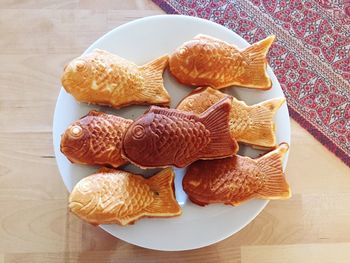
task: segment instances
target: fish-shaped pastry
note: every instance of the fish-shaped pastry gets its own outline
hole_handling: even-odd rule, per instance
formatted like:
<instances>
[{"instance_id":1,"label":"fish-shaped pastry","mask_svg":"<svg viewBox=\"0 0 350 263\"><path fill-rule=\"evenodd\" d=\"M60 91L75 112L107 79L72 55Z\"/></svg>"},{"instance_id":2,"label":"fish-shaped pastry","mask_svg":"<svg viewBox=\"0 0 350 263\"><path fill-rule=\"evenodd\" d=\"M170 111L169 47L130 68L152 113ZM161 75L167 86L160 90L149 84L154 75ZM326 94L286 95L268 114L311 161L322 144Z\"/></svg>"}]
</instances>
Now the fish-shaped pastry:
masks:
<instances>
[{"instance_id":1,"label":"fish-shaped pastry","mask_svg":"<svg viewBox=\"0 0 350 263\"><path fill-rule=\"evenodd\" d=\"M275 126L273 118L277 111L285 101L285 98L275 98L250 106L246 105L246 103L233 98L230 114L230 128L231 136L239 142L241 142L255 146L267 148L271 148L276 146ZM177 107L178 110L196 113L199 114L205 111L211 106L227 95L210 87L206 87L202 88L199 88L195 90L182 100Z\"/></svg>"},{"instance_id":2,"label":"fish-shaped pastry","mask_svg":"<svg viewBox=\"0 0 350 263\"><path fill-rule=\"evenodd\" d=\"M171 217L181 215L181 209L175 198L174 187L174 171L170 168L165 169L148 179L146 179L140 175L136 175L125 171L112 169L103 168L95 174L86 177L77 183L70 195L69 200L69 207L71 211L82 219L94 225L105 224L117 224L124 225L131 224L143 217Z\"/></svg>"},{"instance_id":3,"label":"fish-shaped pastry","mask_svg":"<svg viewBox=\"0 0 350 263\"><path fill-rule=\"evenodd\" d=\"M213 203L222 203L236 206L243 202L253 198L266 199L288 199L291 195L291 190L283 174L282 159L289 147L287 143L282 143L274 150L256 159L252 159L248 157L236 156L218 160L198 161L189 166L183 180L183 188L192 202L202 206Z\"/></svg>"},{"instance_id":4,"label":"fish-shaped pastry","mask_svg":"<svg viewBox=\"0 0 350 263\"><path fill-rule=\"evenodd\" d=\"M228 97L221 100L206 111L200 115L184 112L178 110L161 108L152 106L150 110L133 123L128 129L124 137L122 154L131 162L143 168L162 167L173 165L177 167L184 167L198 159L208 159L223 158L232 155L238 151L238 143L230 136L229 127L229 116L231 105L231 99Z\"/></svg>"},{"instance_id":5,"label":"fish-shaped pastry","mask_svg":"<svg viewBox=\"0 0 350 263\"><path fill-rule=\"evenodd\" d=\"M273 35L250 46L242 50L240 50L234 45L212 37L204 35L199 35L181 45L170 57L169 61L170 71L177 80L184 84L198 86L210 86L216 89L220 89L226 87L234 85L244 87L264 90L271 88L272 83L266 72L267 64L266 55L275 38Z\"/></svg>"},{"instance_id":6,"label":"fish-shaped pastry","mask_svg":"<svg viewBox=\"0 0 350 263\"><path fill-rule=\"evenodd\" d=\"M113 115L95 111L90 111L87 115L76 121L69 126L61 137L61 152L73 163L95 165L109 165L114 167L118 167L128 162L121 156L122 143L122 139L128 127L132 124L133 120L126 119Z\"/></svg>"},{"instance_id":7,"label":"fish-shaped pastry","mask_svg":"<svg viewBox=\"0 0 350 263\"><path fill-rule=\"evenodd\" d=\"M138 66L134 63L106 51L96 49L91 53L77 58L73 60L64 68L64 72L61 80L64 88L69 93L78 101L94 104L107 105L117 108L133 104L144 104L169 105L170 97L163 85L163 73L168 61L167 55L161 57L142 66Z\"/></svg>"}]
</instances>

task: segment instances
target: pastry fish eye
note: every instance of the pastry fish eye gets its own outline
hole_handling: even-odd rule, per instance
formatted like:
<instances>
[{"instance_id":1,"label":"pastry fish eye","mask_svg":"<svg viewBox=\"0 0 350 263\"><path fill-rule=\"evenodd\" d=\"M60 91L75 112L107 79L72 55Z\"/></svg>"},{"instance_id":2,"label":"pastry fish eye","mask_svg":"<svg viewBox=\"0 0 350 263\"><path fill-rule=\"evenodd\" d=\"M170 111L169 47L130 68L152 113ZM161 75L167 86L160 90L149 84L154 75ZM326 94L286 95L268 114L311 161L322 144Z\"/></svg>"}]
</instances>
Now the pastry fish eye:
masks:
<instances>
[{"instance_id":1,"label":"pastry fish eye","mask_svg":"<svg viewBox=\"0 0 350 263\"><path fill-rule=\"evenodd\" d=\"M145 135L145 128L141 125L140 124L136 125L133 129L133 138L138 139L136 140L142 139Z\"/></svg>"},{"instance_id":2,"label":"pastry fish eye","mask_svg":"<svg viewBox=\"0 0 350 263\"><path fill-rule=\"evenodd\" d=\"M82 193L89 193L94 185L93 183L87 180L82 181L79 185L79 191Z\"/></svg>"},{"instance_id":3,"label":"pastry fish eye","mask_svg":"<svg viewBox=\"0 0 350 263\"><path fill-rule=\"evenodd\" d=\"M179 49L179 54L181 55L185 53L186 51L187 50L183 47Z\"/></svg>"},{"instance_id":4,"label":"pastry fish eye","mask_svg":"<svg viewBox=\"0 0 350 263\"><path fill-rule=\"evenodd\" d=\"M77 138L77 139L81 137L83 135L83 131L81 127L78 125L75 125L71 126L69 130L70 134L73 138Z\"/></svg>"},{"instance_id":5,"label":"pastry fish eye","mask_svg":"<svg viewBox=\"0 0 350 263\"><path fill-rule=\"evenodd\" d=\"M80 59L76 59L78 60L74 61L73 65L73 69L76 71L81 72L85 70L86 69L86 65L85 61L84 61Z\"/></svg>"},{"instance_id":6,"label":"pastry fish eye","mask_svg":"<svg viewBox=\"0 0 350 263\"><path fill-rule=\"evenodd\" d=\"M178 55L181 56L185 55L186 52L187 54L187 47L183 46L185 47L180 47L178 51Z\"/></svg>"}]
</instances>

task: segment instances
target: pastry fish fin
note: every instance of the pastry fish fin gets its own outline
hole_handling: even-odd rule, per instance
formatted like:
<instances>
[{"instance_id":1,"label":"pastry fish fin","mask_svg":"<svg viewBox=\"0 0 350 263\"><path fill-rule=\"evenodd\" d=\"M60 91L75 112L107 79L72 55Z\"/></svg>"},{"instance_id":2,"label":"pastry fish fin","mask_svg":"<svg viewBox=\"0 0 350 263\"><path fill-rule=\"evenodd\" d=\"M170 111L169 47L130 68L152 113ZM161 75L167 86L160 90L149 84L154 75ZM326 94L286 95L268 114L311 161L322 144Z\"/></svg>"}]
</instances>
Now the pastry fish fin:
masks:
<instances>
[{"instance_id":1,"label":"pastry fish fin","mask_svg":"<svg viewBox=\"0 0 350 263\"><path fill-rule=\"evenodd\" d=\"M179 110L173 109L165 109L161 107L153 106L152 106L144 113L148 113L161 114L167 116L174 116L182 118L187 116L191 116L191 114L186 112L183 112Z\"/></svg>"},{"instance_id":2,"label":"pastry fish fin","mask_svg":"<svg viewBox=\"0 0 350 263\"><path fill-rule=\"evenodd\" d=\"M202 34L198 34L192 39L197 40L202 40L210 42L214 42L218 43L219 42L224 44L233 46L237 49L238 49L235 45L231 44L228 43L222 40L215 37L210 36L208 35Z\"/></svg>"},{"instance_id":3,"label":"pastry fish fin","mask_svg":"<svg viewBox=\"0 0 350 263\"><path fill-rule=\"evenodd\" d=\"M81 119L82 119L89 116L99 116L103 114L103 112L100 112L94 109L92 110L91 110L85 115L80 118Z\"/></svg>"},{"instance_id":4,"label":"pastry fish fin","mask_svg":"<svg viewBox=\"0 0 350 263\"><path fill-rule=\"evenodd\" d=\"M250 123L249 127L249 131L242 133L241 136L240 141L250 144L262 147L266 147L270 148L276 146L275 125L274 120L274 116L277 111L285 101L285 98L275 98L270 100L269 100L250 106L248 118Z\"/></svg>"},{"instance_id":5,"label":"pastry fish fin","mask_svg":"<svg viewBox=\"0 0 350 263\"><path fill-rule=\"evenodd\" d=\"M201 121L210 132L210 141L207 147L202 150L200 154L200 158L209 158L212 156L218 156L227 157L232 155L237 152L239 147L237 141L231 137L230 133L229 124L229 116L232 102L232 98L227 96L212 106L200 115Z\"/></svg>"},{"instance_id":6,"label":"pastry fish fin","mask_svg":"<svg viewBox=\"0 0 350 263\"><path fill-rule=\"evenodd\" d=\"M89 111L90 112L86 115L89 116L99 116L103 114L103 112L100 112L96 110L93 110Z\"/></svg>"},{"instance_id":7,"label":"pastry fish fin","mask_svg":"<svg viewBox=\"0 0 350 263\"><path fill-rule=\"evenodd\" d=\"M139 93L140 99L144 99L145 103L152 104L165 105L169 105L170 97L168 93L163 84L163 73L168 63L168 59L169 59L168 55L165 55L148 63L144 65L139 67L139 69L145 81L143 86Z\"/></svg>"},{"instance_id":8,"label":"pastry fish fin","mask_svg":"<svg viewBox=\"0 0 350 263\"><path fill-rule=\"evenodd\" d=\"M225 42L221 40L211 36L203 34L198 34L192 39L198 40L202 40L200 39L205 40L212 41L216 41Z\"/></svg>"},{"instance_id":9,"label":"pastry fish fin","mask_svg":"<svg viewBox=\"0 0 350 263\"><path fill-rule=\"evenodd\" d=\"M149 186L151 190L154 194L154 200L145 210L147 216L163 216L165 217L170 216L181 215L181 208L177 202L175 197L174 188L174 179L175 175L172 168L166 168L158 173L147 180Z\"/></svg>"},{"instance_id":10,"label":"pastry fish fin","mask_svg":"<svg viewBox=\"0 0 350 263\"><path fill-rule=\"evenodd\" d=\"M102 167L98 169L97 172L98 173L113 173L117 171L116 169L106 167Z\"/></svg>"},{"instance_id":11,"label":"pastry fish fin","mask_svg":"<svg viewBox=\"0 0 350 263\"><path fill-rule=\"evenodd\" d=\"M287 182L283 173L283 169L282 164L283 157L288 150L289 147L287 143L282 143L274 150L257 159L257 165L260 171L260 176L264 178L262 187L257 193L257 198L270 199L286 199L291 197L291 190Z\"/></svg>"},{"instance_id":12,"label":"pastry fish fin","mask_svg":"<svg viewBox=\"0 0 350 263\"><path fill-rule=\"evenodd\" d=\"M258 42L253 44L241 52L244 62L245 62L243 74L239 77L242 85L247 86L252 88L263 89L267 89L271 88L272 84L271 80L267 74L266 70L267 66L267 61L266 56L269 49L273 42L276 36L272 35Z\"/></svg>"},{"instance_id":13,"label":"pastry fish fin","mask_svg":"<svg viewBox=\"0 0 350 263\"><path fill-rule=\"evenodd\" d=\"M267 109L272 113L275 114L277 111L286 100L284 97L279 97L281 98L275 98L268 100L262 102L256 105L261 105L263 107Z\"/></svg>"},{"instance_id":14,"label":"pastry fish fin","mask_svg":"<svg viewBox=\"0 0 350 263\"><path fill-rule=\"evenodd\" d=\"M204 92L206 92L210 93L211 90L215 90L213 89L209 86L200 86L202 87L198 87L194 89L187 95L184 98L179 104L185 99L190 96L196 94Z\"/></svg>"}]
</instances>

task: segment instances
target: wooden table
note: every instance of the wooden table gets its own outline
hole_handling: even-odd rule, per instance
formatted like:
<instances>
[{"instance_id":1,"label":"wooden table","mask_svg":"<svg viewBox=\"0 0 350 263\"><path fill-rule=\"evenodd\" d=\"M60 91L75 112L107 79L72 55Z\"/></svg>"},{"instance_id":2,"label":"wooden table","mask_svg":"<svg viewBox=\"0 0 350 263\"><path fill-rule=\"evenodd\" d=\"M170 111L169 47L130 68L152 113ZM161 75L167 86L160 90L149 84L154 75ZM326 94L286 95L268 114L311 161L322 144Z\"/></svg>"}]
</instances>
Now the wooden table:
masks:
<instances>
[{"instance_id":1,"label":"wooden table","mask_svg":"<svg viewBox=\"0 0 350 263\"><path fill-rule=\"evenodd\" d=\"M137 0L129 1L103 0L99 1L57 0L40 1L36 0L18 1L2 0L0 6L0 46L1 50L0 85L0 262L189 262L350 262L350 170L346 166L296 123L292 120L292 145L287 171L288 178L293 190L293 196L289 201L271 201L264 211L251 223L237 234L215 245L197 250L181 252L161 252L149 250L130 245L111 236L102 230L84 223L67 211L67 193L58 171L54 156L52 142L52 120L56 99L59 92L61 71L65 63L82 53L93 41L116 26L140 17L164 13L151 1Z\"/></svg>"}]
</instances>

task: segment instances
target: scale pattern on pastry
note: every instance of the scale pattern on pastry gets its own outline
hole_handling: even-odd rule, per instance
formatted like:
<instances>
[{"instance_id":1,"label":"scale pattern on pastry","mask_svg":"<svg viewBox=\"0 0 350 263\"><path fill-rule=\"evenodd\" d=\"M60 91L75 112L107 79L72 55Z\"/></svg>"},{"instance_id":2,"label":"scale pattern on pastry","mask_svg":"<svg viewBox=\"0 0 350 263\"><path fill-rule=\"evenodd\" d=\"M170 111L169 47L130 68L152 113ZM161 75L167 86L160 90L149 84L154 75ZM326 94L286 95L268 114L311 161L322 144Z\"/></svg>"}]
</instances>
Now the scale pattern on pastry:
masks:
<instances>
[{"instance_id":1,"label":"scale pattern on pastry","mask_svg":"<svg viewBox=\"0 0 350 263\"><path fill-rule=\"evenodd\" d=\"M163 85L163 73L168 63L168 55L163 56L143 66L138 66L134 63L127 60L116 55L103 50L96 49L91 53L77 58L70 62L65 68L61 79L63 87L69 93L78 101L94 104L107 105L117 108L134 104L144 104L169 105L170 97Z\"/></svg>"},{"instance_id":2,"label":"scale pattern on pastry","mask_svg":"<svg viewBox=\"0 0 350 263\"><path fill-rule=\"evenodd\" d=\"M147 168L154 167L164 167L172 165L179 167L184 167L198 159L208 159L223 158L232 155L238 151L238 143L230 136L229 127L229 114L231 106L231 98L226 97L211 107L201 115L179 111L174 109L166 109L157 107L153 107L130 126L124 137L122 154L131 162L141 167Z\"/></svg>"},{"instance_id":3,"label":"scale pattern on pastry","mask_svg":"<svg viewBox=\"0 0 350 263\"><path fill-rule=\"evenodd\" d=\"M192 202L202 206L213 203L222 203L236 206L243 202L253 198L268 199L288 199L291 195L291 191L283 173L282 160L289 147L287 143L282 143L274 150L256 159L236 155L232 157L218 160L200 161L196 162L189 166L183 180L183 188Z\"/></svg>"},{"instance_id":4,"label":"scale pattern on pastry","mask_svg":"<svg viewBox=\"0 0 350 263\"><path fill-rule=\"evenodd\" d=\"M246 102L240 101L233 97L229 123L230 127L231 136L239 142L241 142L255 146L267 148L275 147L276 145L275 124L273 119L275 114L280 107L285 102L285 98L275 98L250 106L246 105ZM227 95L210 87L205 87L203 88L198 88L192 92L179 103L177 109L188 112L199 114L206 110L211 106Z\"/></svg>"},{"instance_id":5,"label":"scale pattern on pastry","mask_svg":"<svg viewBox=\"0 0 350 263\"><path fill-rule=\"evenodd\" d=\"M61 152L73 163L94 165L98 164L103 165L109 165L114 167L118 167L128 162L121 156L122 143L122 139L128 127L132 124L133 120L126 119L113 115L95 111L90 111L87 115L76 121L70 125L61 137Z\"/></svg>"},{"instance_id":6,"label":"scale pattern on pastry","mask_svg":"<svg viewBox=\"0 0 350 263\"><path fill-rule=\"evenodd\" d=\"M204 35L199 35L180 46L170 57L169 64L171 72L179 82L187 85L202 86L210 86L216 89L220 89L226 87L234 85L262 90L271 88L272 83L266 72L267 64L266 55L276 36L270 36L265 39L255 43L243 50L240 50L234 45L212 37Z\"/></svg>"},{"instance_id":7,"label":"scale pattern on pastry","mask_svg":"<svg viewBox=\"0 0 350 263\"><path fill-rule=\"evenodd\" d=\"M175 198L174 187L174 171L170 168L165 169L148 179L143 178L141 175L136 175L125 171L105 168L103 168L97 173L86 177L77 183L69 197L69 206L70 210L82 219L94 225L105 224L112 224L114 223L122 225L132 224L137 220L143 217L173 217L181 214L181 209Z\"/></svg>"}]
</instances>

